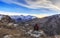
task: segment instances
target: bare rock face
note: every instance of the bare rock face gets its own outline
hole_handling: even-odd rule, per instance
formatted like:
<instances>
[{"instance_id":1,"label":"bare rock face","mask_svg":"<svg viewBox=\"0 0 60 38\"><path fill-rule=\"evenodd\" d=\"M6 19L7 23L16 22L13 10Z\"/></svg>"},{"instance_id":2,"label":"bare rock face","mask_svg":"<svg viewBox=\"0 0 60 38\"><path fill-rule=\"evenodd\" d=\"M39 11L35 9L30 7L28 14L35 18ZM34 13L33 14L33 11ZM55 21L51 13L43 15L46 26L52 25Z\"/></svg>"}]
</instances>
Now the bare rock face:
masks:
<instances>
[{"instance_id":1,"label":"bare rock face","mask_svg":"<svg viewBox=\"0 0 60 38\"><path fill-rule=\"evenodd\" d=\"M56 14L58 15L53 15L51 16L38 19L39 18L35 19L32 19L34 20L27 22L31 24L32 24L32 25L37 23L40 27L40 29L44 30L45 33L50 36L53 35L60 35L60 14Z\"/></svg>"},{"instance_id":2,"label":"bare rock face","mask_svg":"<svg viewBox=\"0 0 60 38\"><path fill-rule=\"evenodd\" d=\"M12 38L12 35L6 35L2 38Z\"/></svg>"},{"instance_id":3,"label":"bare rock face","mask_svg":"<svg viewBox=\"0 0 60 38\"><path fill-rule=\"evenodd\" d=\"M15 21L12 20L10 16L6 15L2 16L2 17L0 21L0 27L7 28L13 28L13 25Z\"/></svg>"},{"instance_id":4,"label":"bare rock face","mask_svg":"<svg viewBox=\"0 0 60 38\"><path fill-rule=\"evenodd\" d=\"M6 15L2 17L1 21L4 23L14 22L12 21L14 20L10 19L12 18L7 15Z\"/></svg>"},{"instance_id":5,"label":"bare rock face","mask_svg":"<svg viewBox=\"0 0 60 38\"><path fill-rule=\"evenodd\" d=\"M60 15L53 15L53 16L50 16L42 19L42 21L40 21L43 24L41 25L42 27L41 27L44 30L45 33L50 36L52 35L60 35L60 17L59 17ZM42 22L43 21L43 22Z\"/></svg>"}]
</instances>

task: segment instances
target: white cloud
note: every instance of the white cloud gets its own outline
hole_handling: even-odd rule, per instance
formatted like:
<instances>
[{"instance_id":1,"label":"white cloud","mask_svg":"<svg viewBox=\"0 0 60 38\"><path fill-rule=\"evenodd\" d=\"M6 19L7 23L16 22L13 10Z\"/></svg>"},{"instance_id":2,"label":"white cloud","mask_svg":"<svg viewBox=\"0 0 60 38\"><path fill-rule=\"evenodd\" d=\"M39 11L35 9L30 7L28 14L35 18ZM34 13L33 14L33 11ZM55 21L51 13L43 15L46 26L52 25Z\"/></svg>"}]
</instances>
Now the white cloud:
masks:
<instances>
[{"instance_id":1,"label":"white cloud","mask_svg":"<svg viewBox=\"0 0 60 38\"><path fill-rule=\"evenodd\" d=\"M8 16L17 15L24 15L25 16L30 15L35 16L39 18L42 18L48 16L55 15L53 14L34 14L22 13L10 12L8 12L0 11L0 14L5 15L10 15ZM60 14L60 13L54 13L56 14Z\"/></svg>"},{"instance_id":2,"label":"white cloud","mask_svg":"<svg viewBox=\"0 0 60 38\"><path fill-rule=\"evenodd\" d=\"M8 12L0 11L0 14L5 15L10 15L8 16L17 15L24 15L25 16L30 15L35 16L39 18L42 18L50 15L46 14L31 14L21 13L17 13L13 12L12 14L12 12Z\"/></svg>"},{"instance_id":3,"label":"white cloud","mask_svg":"<svg viewBox=\"0 0 60 38\"><path fill-rule=\"evenodd\" d=\"M26 0L27 4L32 7L35 8L46 7L50 7L47 5L52 3L51 2L44 0L34 0L36 1L30 0Z\"/></svg>"},{"instance_id":4,"label":"white cloud","mask_svg":"<svg viewBox=\"0 0 60 38\"><path fill-rule=\"evenodd\" d=\"M50 0L53 4L60 8L60 0Z\"/></svg>"},{"instance_id":5,"label":"white cloud","mask_svg":"<svg viewBox=\"0 0 60 38\"><path fill-rule=\"evenodd\" d=\"M59 10L60 12L60 7L59 3L60 1L58 0L34 0L36 1L32 0L25 0L25 2L29 5L26 5L15 1L19 1L17 0L0 0L1 1L2 1L6 3L11 3L15 4L26 7L32 9L36 9L43 8L47 8L53 10Z\"/></svg>"},{"instance_id":6,"label":"white cloud","mask_svg":"<svg viewBox=\"0 0 60 38\"><path fill-rule=\"evenodd\" d=\"M26 0L27 3L30 7L35 8L46 8L54 10L60 10L60 8L53 4L51 1L47 0L35 0L37 1L30 0Z\"/></svg>"},{"instance_id":7,"label":"white cloud","mask_svg":"<svg viewBox=\"0 0 60 38\"><path fill-rule=\"evenodd\" d=\"M22 13L12 12L8 12L0 11L0 14L7 15L27 15L29 14Z\"/></svg>"},{"instance_id":8,"label":"white cloud","mask_svg":"<svg viewBox=\"0 0 60 38\"><path fill-rule=\"evenodd\" d=\"M17 2L16 1L18 0L0 0L0 1L10 4L16 4L20 6L26 7L32 9L36 9L43 8L47 8L53 10L59 11L60 12L60 0L34 0L36 1L30 0L25 0L25 1L28 5ZM36 16L42 18L40 17L50 16L47 14L37 14L39 15L35 14L27 14L21 13L17 13L5 12L0 11L0 14L11 15L31 15ZM56 14L60 14L60 13L58 13Z\"/></svg>"}]
</instances>

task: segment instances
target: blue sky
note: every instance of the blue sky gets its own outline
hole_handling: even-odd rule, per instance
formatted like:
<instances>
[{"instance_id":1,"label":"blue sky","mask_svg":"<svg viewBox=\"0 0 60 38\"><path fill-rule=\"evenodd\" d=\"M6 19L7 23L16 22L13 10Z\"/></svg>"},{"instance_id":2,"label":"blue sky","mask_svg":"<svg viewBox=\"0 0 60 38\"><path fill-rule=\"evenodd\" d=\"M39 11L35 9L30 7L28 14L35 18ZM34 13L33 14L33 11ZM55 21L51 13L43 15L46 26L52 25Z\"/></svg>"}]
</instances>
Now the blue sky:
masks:
<instances>
[{"instance_id":1,"label":"blue sky","mask_svg":"<svg viewBox=\"0 0 60 38\"><path fill-rule=\"evenodd\" d=\"M50 1L46 0L0 0L0 13L3 14L8 14L12 15L16 14L14 15L18 14L17 15L21 14L26 15L33 15L38 17L42 17L56 14L60 14L60 6L58 2L60 2L59 0L56 2L56 0L55 1L53 0L54 1L50 0L52 1L48 0ZM53 3L52 4L52 2L53 2ZM58 5L57 6L57 4L58 4Z\"/></svg>"}]
</instances>

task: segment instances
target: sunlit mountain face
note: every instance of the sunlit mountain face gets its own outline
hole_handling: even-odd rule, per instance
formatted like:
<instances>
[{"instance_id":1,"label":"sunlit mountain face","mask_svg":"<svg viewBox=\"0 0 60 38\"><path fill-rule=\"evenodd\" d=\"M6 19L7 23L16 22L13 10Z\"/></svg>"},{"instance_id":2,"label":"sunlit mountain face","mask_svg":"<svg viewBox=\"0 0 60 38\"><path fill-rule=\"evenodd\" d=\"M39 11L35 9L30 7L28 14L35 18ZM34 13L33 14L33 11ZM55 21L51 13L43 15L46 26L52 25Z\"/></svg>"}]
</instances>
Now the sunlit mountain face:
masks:
<instances>
[{"instance_id":1,"label":"sunlit mountain face","mask_svg":"<svg viewBox=\"0 0 60 38\"><path fill-rule=\"evenodd\" d=\"M39 18L40 18L53 15L56 14L60 14L60 0L0 0L0 14L11 15L30 15L35 16Z\"/></svg>"}]
</instances>

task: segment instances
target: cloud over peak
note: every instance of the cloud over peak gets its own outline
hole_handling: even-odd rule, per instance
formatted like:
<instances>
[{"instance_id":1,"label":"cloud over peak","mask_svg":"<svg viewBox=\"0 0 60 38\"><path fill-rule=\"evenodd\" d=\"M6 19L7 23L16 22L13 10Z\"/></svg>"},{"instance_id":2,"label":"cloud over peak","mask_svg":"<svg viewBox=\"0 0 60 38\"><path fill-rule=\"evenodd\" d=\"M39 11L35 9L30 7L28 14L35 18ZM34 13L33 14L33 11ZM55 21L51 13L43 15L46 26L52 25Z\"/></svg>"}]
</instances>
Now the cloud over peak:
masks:
<instances>
[{"instance_id":1,"label":"cloud over peak","mask_svg":"<svg viewBox=\"0 0 60 38\"><path fill-rule=\"evenodd\" d=\"M0 11L0 14L5 15L13 16L14 15L22 15L27 16L28 15L35 16L39 18L42 18L50 15L46 14L34 14L22 13L12 12L14 13L10 12Z\"/></svg>"}]
</instances>

